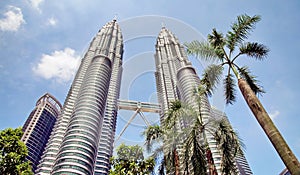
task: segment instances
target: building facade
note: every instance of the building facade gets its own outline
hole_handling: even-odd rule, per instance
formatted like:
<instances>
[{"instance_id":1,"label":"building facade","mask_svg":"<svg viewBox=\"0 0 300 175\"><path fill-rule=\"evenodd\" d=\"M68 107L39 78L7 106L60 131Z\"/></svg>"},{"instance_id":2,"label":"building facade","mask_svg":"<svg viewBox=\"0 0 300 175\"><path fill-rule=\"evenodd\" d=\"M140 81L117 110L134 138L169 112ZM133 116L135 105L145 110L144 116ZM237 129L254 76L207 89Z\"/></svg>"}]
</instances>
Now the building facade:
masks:
<instances>
[{"instance_id":1,"label":"building facade","mask_svg":"<svg viewBox=\"0 0 300 175\"><path fill-rule=\"evenodd\" d=\"M92 40L88 49L82 60L67 96L63 107L62 112L55 125L45 151L38 167L37 174L79 174L92 175L95 170L95 174L107 174L110 167L109 163L109 159L112 154L112 147L114 138L117 109L117 100L119 95L120 81L122 70L123 40L119 26L115 19L102 27L97 34Z\"/></svg>"},{"instance_id":2,"label":"building facade","mask_svg":"<svg viewBox=\"0 0 300 175\"><path fill-rule=\"evenodd\" d=\"M54 97L48 93L39 98L34 109L30 114L25 123L22 129L24 133L21 139L26 145L28 150L28 155L26 159L32 162L33 171L35 171L40 160L45 147L47 143L53 127L60 113L62 107L59 101Z\"/></svg>"}]
</instances>

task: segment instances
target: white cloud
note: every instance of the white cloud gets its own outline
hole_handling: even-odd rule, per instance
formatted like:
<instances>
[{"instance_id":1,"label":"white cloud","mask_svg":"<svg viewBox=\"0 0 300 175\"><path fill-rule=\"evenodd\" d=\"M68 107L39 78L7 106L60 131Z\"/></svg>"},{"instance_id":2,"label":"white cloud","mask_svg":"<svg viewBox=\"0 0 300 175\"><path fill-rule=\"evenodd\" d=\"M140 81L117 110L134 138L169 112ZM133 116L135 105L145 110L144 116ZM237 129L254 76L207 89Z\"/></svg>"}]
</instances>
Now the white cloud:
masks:
<instances>
[{"instance_id":1,"label":"white cloud","mask_svg":"<svg viewBox=\"0 0 300 175\"><path fill-rule=\"evenodd\" d=\"M40 4L45 0L29 0L30 5L34 8L40 12L41 12L40 8Z\"/></svg>"},{"instance_id":2,"label":"white cloud","mask_svg":"<svg viewBox=\"0 0 300 175\"><path fill-rule=\"evenodd\" d=\"M55 26L57 23L57 19L56 19L52 17L48 19L46 24L51 26Z\"/></svg>"},{"instance_id":3,"label":"white cloud","mask_svg":"<svg viewBox=\"0 0 300 175\"><path fill-rule=\"evenodd\" d=\"M80 62L80 56L76 55L74 50L69 48L65 48L64 50L56 51L50 54L52 55L43 54L38 64L33 67L33 72L37 75L43 78L48 79L52 79L56 80L61 83L70 81L73 77L77 69Z\"/></svg>"},{"instance_id":4,"label":"white cloud","mask_svg":"<svg viewBox=\"0 0 300 175\"><path fill-rule=\"evenodd\" d=\"M8 6L8 11L3 14L4 18L0 19L0 30L5 31L17 31L20 27L21 25L25 23L25 19L24 21L23 16L21 9L17 7L12 6Z\"/></svg>"},{"instance_id":5,"label":"white cloud","mask_svg":"<svg viewBox=\"0 0 300 175\"><path fill-rule=\"evenodd\" d=\"M270 118L273 120L278 117L276 116L279 116L280 112L277 110L269 114Z\"/></svg>"}]
</instances>

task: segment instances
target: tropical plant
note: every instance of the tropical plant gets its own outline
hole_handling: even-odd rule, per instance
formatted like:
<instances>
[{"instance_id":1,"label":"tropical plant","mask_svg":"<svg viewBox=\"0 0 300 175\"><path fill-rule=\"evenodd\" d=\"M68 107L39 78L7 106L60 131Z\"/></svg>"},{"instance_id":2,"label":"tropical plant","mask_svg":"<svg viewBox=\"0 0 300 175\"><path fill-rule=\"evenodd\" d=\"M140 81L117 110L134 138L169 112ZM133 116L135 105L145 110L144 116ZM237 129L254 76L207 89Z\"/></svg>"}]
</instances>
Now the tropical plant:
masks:
<instances>
[{"instance_id":1,"label":"tropical plant","mask_svg":"<svg viewBox=\"0 0 300 175\"><path fill-rule=\"evenodd\" d=\"M151 125L146 128L145 129L142 134L145 138L145 141L146 149L148 153L152 153L151 158L152 156L159 165L158 170L158 174L161 175L165 175L166 162L165 160L164 153L163 140L165 132L163 131L159 125Z\"/></svg>"},{"instance_id":2,"label":"tropical plant","mask_svg":"<svg viewBox=\"0 0 300 175\"><path fill-rule=\"evenodd\" d=\"M179 157L182 158L181 162L185 163L185 173L193 172L193 174L206 174L208 169L210 175L216 175L217 171L213 160L211 151L206 138L206 134L209 133L215 137L218 146L223 156L224 162L222 162L222 172L229 172L233 173L237 171L235 164L234 159L238 152L235 150L240 150L240 141L234 131L228 125L228 120L212 118L204 124L201 112L195 112L195 110L179 101L171 102L170 109L167 113L163 126L163 130L159 125L149 126L143 133L146 138L147 151L152 151L153 145L162 144L156 148L153 153L153 157L156 157L160 155L165 154L162 160L162 163L160 167L166 167L168 172L174 172L174 174L180 174L179 167ZM183 156L179 156L179 152L177 152L177 148L181 146L183 149ZM175 130L173 129L180 127L179 124L187 126L182 128L180 133L179 129ZM198 90L196 95L202 96ZM232 159L227 162L225 157ZM164 174L164 171L160 171L160 174ZM199 105L199 111L202 111ZM199 101L200 103L200 97L198 97ZM162 143L166 143L163 146ZM202 93L206 91L201 91Z\"/></svg>"},{"instance_id":3,"label":"tropical plant","mask_svg":"<svg viewBox=\"0 0 300 175\"><path fill-rule=\"evenodd\" d=\"M208 169L209 175L217 175L217 170L212 156L211 147L212 145L208 143L207 137L209 135L213 136L216 141L216 145L221 154L221 172L225 174L237 174L237 169L235 161L235 157L241 153L242 153L241 148L243 145L242 141L238 138L237 134L231 127L227 119L223 115L217 116L213 115L215 109L210 109L210 118L204 118L204 112L207 111L204 107L207 103L207 95L212 93L214 87L210 87L203 85L204 80L205 82L206 77L204 76L199 87L195 90L195 94L194 96L197 103L195 107L189 110L194 112L190 113L190 120L193 121L190 128L186 129L187 140L185 141L186 145L186 158L190 158L193 165L194 174L207 174L206 166Z\"/></svg>"},{"instance_id":4,"label":"tropical plant","mask_svg":"<svg viewBox=\"0 0 300 175\"><path fill-rule=\"evenodd\" d=\"M22 138L23 133L21 128L11 129L13 128L7 128L9 129L2 130L0 133L0 174L5 175L20 175L18 174L27 175L33 175L33 174L30 163L25 159L28 154L26 145L21 141L21 136Z\"/></svg>"},{"instance_id":5,"label":"tropical plant","mask_svg":"<svg viewBox=\"0 0 300 175\"><path fill-rule=\"evenodd\" d=\"M110 171L110 175L141 175L150 174L154 171L155 163L154 159L151 157L147 158L149 159L144 159L143 150L141 146L137 145L132 146L128 146L124 144L121 144L117 149L117 157L112 157L111 159L111 163L113 167Z\"/></svg>"},{"instance_id":6,"label":"tropical plant","mask_svg":"<svg viewBox=\"0 0 300 175\"><path fill-rule=\"evenodd\" d=\"M245 14L237 17L237 21L232 24L231 30L227 32L226 36L214 29L213 28L212 33L208 35L208 41L201 42L195 41L185 44L188 54L196 55L196 56L213 62L218 64L213 64L208 67L205 72L204 75L208 88L216 86L215 81L211 81L220 79L224 70L224 66L227 65L228 67L227 73L224 79L224 83L226 102L228 104L232 104L236 99L235 83L234 76L238 81L238 86L243 96L249 107L266 134L273 145L286 166L292 174L300 174L300 166L299 162L291 150L270 118L268 114L259 100L256 95L264 92L258 82L255 76L251 75L249 68L245 66L241 67L237 65L236 60L242 56L252 57L262 61L267 55L270 50L265 46L256 42L245 42L251 31L255 28L255 24L260 21L261 17L256 15L252 16L252 17Z\"/></svg>"},{"instance_id":7,"label":"tropical plant","mask_svg":"<svg viewBox=\"0 0 300 175\"><path fill-rule=\"evenodd\" d=\"M233 130L228 121L226 118L221 118L221 119L216 122L215 121L214 127L216 127L213 134L218 146L219 150L221 151L221 155L223 155L221 159L221 167L222 173L226 175L229 174L237 174L237 167L235 163L235 159L237 155L242 155L243 153L241 149L242 146L243 148L243 144L241 141L238 137L236 132Z\"/></svg>"},{"instance_id":8,"label":"tropical plant","mask_svg":"<svg viewBox=\"0 0 300 175\"><path fill-rule=\"evenodd\" d=\"M179 154L177 150L178 145L180 140L177 125L176 127L177 120L182 113L178 110L181 109L181 105L180 101L171 102L170 109L165 116L166 117L162 123L162 127L158 126L159 125L154 125L147 127L143 133L145 137L145 142L148 153L153 152L152 156L158 161L160 161L159 172L160 175L164 174L166 169L166 173L173 173L176 175L180 175L180 171L179 164L180 166L179 158ZM156 145L155 149L153 151L153 145Z\"/></svg>"}]
</instances>

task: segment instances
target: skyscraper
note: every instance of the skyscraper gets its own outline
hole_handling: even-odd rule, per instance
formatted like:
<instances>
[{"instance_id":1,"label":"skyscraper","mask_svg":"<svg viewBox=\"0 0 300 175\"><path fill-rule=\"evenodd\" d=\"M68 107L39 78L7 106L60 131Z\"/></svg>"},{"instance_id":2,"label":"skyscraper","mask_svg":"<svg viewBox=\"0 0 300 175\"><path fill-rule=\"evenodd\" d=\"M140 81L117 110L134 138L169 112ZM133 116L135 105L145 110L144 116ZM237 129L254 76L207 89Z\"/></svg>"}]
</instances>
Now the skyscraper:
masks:
<instances>
[{"instance_id":1,"label":"skyscraper","mask_svg":"<svg viewBox=\"0 0 300 175\"><path fill-rule=\"evenodd\" d=\"M36 103L36 106L27 119L22 129L24 133L21 139L26 145L28 150L28 155L26 159L32 162L33 171L35 171L39 162L50 135L53 127L59 114L62 107L58 100L54 97L48 93L47 93L40 97Z\"/></svg>"},{"instance_id":2,"label":"skyscraper","mask_svg":"<svg viewBox=\"0 0 300 175\"><path fill-rule=\"evenodd\" d=\"M200 84L200 80L195 70L187 57L184 49L177 38L168 30L164 26L161 30L157 39L155 56L156 70L155 74L158 97L158 102L162 105L161 122L164 122L164 117L170 108L171 102L177 100L179 100L187 104L196 110L198 110L198 105L194 94L195 90ZM216 142L213 136L210 132L205 132L208 145L211 151L215 167L219 174L221 174L221 154L217 147ZM201 115L204 123L207 123L210 118L215 117L224 117L224 114L219 112L215 109L212 109L208 101L207 97L203 95L201 98ZM241 174L252 174L245 157L239 157L237 164ZM188 127L185 122L178 122L177 129L181 130ZM178 148L177 148L179 156L183 156L182 143L178 143ZM179 159L180 163L180 171L183 172L184 166L183 162Z\"/></svg>"},{"instance_id":3,"label":"skyscraper","mask_svg":"<svg viewBox=\"0 0 300 175\"><path fill-rule=\"evenodd\" d=\"M54 127L53 131L37 170L37 174L83 174L92 175L95 168L95 174L107 174L109 167L109 158L112 153L112 148L114 137L117 108L117 100L119 95L120 81L122 69L123 40L119 26L114 19L102 27L97 34L92 40L88 49L82 60L73 82L67 96L60 116Z\"/></svg>"},{"instance_id":4,"label":"skyscraper","mask_svg":"<svg viewBox=\"0 0 300 175\"><path fill-rule=\"evenodd\" d=\"M168 112L172 101L179 100L189 105L194 108L197 108L197 103L194 99L194 91L200 84L200 80L196 72L191 63L188 59L185 52L183 47L180 43L178 39L167 29L164 26L161 30L157 39L155 56L156 70L155 74L158 97L158 102L162 105L161 122L165 121L164 120L164 114ZM203 97L201 111L204 122L207 122L210 116L210 106L206 97ZM213 138L211 134L207 133L208 143L211 150L216 150L216 145L211 138ZM221 155L217 152L212 152L213 160L220 160ZM180 171L183 172L184 168L184 164L180 158ZM180 155L184 155L183 151L179 145L178 151ZM186 127L182 123L177 129L182 129ZM220 170L220 166L216 166L217 170ZM180 146L184 143L179 143Z\"/></svg>"}]
</instances>

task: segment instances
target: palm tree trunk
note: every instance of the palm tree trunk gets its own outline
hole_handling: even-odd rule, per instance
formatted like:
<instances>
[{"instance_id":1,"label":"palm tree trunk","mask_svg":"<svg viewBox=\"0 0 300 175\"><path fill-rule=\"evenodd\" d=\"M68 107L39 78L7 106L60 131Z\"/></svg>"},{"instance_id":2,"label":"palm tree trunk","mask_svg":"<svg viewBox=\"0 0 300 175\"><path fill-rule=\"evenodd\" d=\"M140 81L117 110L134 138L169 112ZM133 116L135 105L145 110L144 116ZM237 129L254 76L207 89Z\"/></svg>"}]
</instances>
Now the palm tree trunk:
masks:
<instances>
[{"instance_id":1,"label":"palm tree trunk","mask_svg":"<svg viewBox=\"0 0 300 175\"><path fill-rule=\"evenodd\" d=\"M238 79L238 85L249 107L254 115L266 134L278 153L285 165L292 175L300 175L300 164L296 157L291 150L278 130L272 121L262 105L259 100L251 89L247 82L243 79L242 78Z\"/></svg>"},{"instance_id":2,"label":"palm tree trunk","mask_svg":"<svg viewBox=\"0 0 300 175\"><path fill-rule=\"evenodd\" d=\"M178 153L176 149L174 149L174 155L175 161L174 159L175 163L175 175L180 175L179 162L179 157Z\"/></svg>"},{"instance_id":3,"label":"palm tree trunk","mask_svg":"<svg viewBox=\"0 0 300 175\"><path fill-rule=\"evenodd\" d=\"M208 147L206 150L206 157L208 165L209 171L209 175L217 175L217 172L214 162L211 151Z\"/></svg>"}]
</instances>

